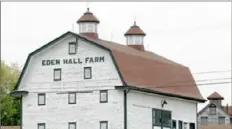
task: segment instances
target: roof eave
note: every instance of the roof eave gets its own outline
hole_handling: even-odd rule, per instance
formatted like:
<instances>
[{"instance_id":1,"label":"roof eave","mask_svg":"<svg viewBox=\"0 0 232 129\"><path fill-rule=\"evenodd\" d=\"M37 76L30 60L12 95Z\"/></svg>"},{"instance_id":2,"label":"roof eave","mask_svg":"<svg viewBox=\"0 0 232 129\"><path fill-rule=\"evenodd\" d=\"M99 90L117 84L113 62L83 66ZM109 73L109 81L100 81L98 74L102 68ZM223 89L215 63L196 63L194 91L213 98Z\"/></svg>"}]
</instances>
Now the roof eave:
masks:
<instances>
[{"instance_id":1,"label":"roof eave","mask_svg":"<svg viewBox=\"0 0 232 129\"><path fill-rule=\"evenodd\" d=\"M171 97L173 97L189 100L196 101L200 103L203 103L207 101L204 99L197 98L185 96L175 94L171 93L166 93L162 92L149 89L145 88L141 88L134 86L115 86L115 89L121 89L125 90L127 89L140 91L148 93L163 95Z\"/></svg>"},{"instance_id":2,"label":"roof eave","mask_svg":"<svg viewBox=\"0 0 232 129\"><path fill-rule=\"evenodd\" d=\"M141 34L135 33L125 33L124 36L139 35L142 36L146 36L146 34L145 33Z\"/></svg>"},{"instance_id":3,"label":"roof eave","mask_svg":"<svg viewBox=\"0 0 232 129\"><path fill-rule=\"evenodd\" d=\"M100 23L100 21L94 20L78 20L77 23L92 22L99 23Z\"/></svg>"}]
</instances>

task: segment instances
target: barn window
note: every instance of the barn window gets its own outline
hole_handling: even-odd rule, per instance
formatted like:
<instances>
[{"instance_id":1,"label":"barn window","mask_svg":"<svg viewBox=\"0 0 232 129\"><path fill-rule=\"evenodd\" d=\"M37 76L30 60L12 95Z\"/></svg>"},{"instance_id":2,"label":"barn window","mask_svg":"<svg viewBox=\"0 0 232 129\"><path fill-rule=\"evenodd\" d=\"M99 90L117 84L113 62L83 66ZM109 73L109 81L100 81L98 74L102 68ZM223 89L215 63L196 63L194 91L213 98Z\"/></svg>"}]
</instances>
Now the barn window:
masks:
<instances>
[{"instance_id":1,"label":"barn window","mask_svg":"<svg viewBox=\"0 0 232 129\"><path fill-rule=\"evenodd\" d=\"M162 110L162 125L166 127L171 127L171 112L170 111L166 111Z\"/></svg>"},{"instance_id":2,"label":"barn window","mask_svg":"<svg viewBox=\"0 0 232 129\"><path fill-rule=\"evenodd\" d=\"M201 124L204 125L208 124L208 117L201 117Z\"/></svg>"},{"instance_id":3,"label":"barn window","mask_svg":"<svg viewBox=\"0 0 232 129\"><path fill-rule=\"evenodd\" d=\"M172 129L176 129L176 120L172 120Z\"/></svg>"},{"instance_id":4,"label":"barn window","mask_svg":"<svg viewBox=\"0 0 232 129\"><path fill-rule=\"evenodd\" d=\"M211 115L215 115L216 113L216 105L212 104L209 106L209 114Z\"/></svg>"},{"instance_id":5,"label":"barn window","mask_svg":"<svg viewBox=\"0 0 232 129\"><path fill-rule=\"evenodd\" d=\"M188 129L187 128L188 123L186 122L184 122L184 129Z\"/></svg>"},{"instance_id":6,"label":"barn window","mask_svg":"<svg viewBox=\"0 0 232 129\"><path fill-rule=\"evenodd\" d=\"M100 103L107 103L108 99L108 91L106 90L101 90L100 93Z\"/></svg>"},{"instance_id":7,"label":"barn window","mask_svg":"<svg viewBox=\"0 0 232 129\"><path fill-rule=\"evenodd\" d=\"M70 42L69 45L69 54L76 54L77 47L77 43L75 42Z\"/></svg>"},{"instance_id":8,"label":"barn window","mask_svg":"<svg viewBox=\"0 0 232 129\"><path fill-rule=\"evenodd\" d=\"M108 121L100 121L100 129L108 129Z\"/></svg>"},{"instance_id":9,"label":"barn window","mask_svg":"<svg viewBox=\"0 0 232 129\"><path fill-rule=\"evenodd\" d=\"M179 129L183 129L183 122L181 121L178 122Z\"/></svg>"},{"instance_id":10,"label":"barn window","mask_svg":"<svg viewBox=\"0 0 232 129\"><path fill-rule=\"evenodd\" d=\"M218 124L225 124L225 117L221 116L219 116L218 120Z\"/></svg>"},{"instance_id":11,"label":"barn window","mask_svg":"<svg viewBox=\"0 0 232 129\"><path fill-rule=\"evenodd\" d=\"M45 123L38 123L38 129L45 129Z\"/></svg>"},{"instance_id":12,"label":"barn window","mask_svg":"<svg viewBox=\"0 0 232 129\"><path fill-rule=\"evenodd\" d=\"M157 109L153 109L152 116L153 126L161 126L161 125L165 127L171 127L171 112L169 111Z\"/></svg>"},{"instance_id":13,"label":"barn window","mask_svg":"<svg viewBox=\"0 0 232 129\"><path fill-rule=\"evenodd\" d=\"M153 109L152 116L153 126L161 126L161 110L155 109Z\"/></svg>"},{"instance_id":14,"label":"barn window","mask_svg":"<svg viewBox=\"0 0 232 129\"><path fill-rule=\"evenodd\" d=\"M68 129L76 129L76 122L69 122Z\"/></svg>"},{"instance_id":15,"label":"barn window","mask_svg":"<svg viewBox=\"0 0 232 129\"><path fill-rule=\"evenodd\" d=\"M76 104L76 93L69 93L68 96L68 103L71 104Z\"/></svg>"},{"instance_id":16,"label":"barn window","mask_svg":"<svg viewBox=\"0 0 232 129\"><path fill-rule=\"evenodd\" d=\"M91 79L92 77L92 71L91 67L84 67L84 79Z\"/></svg>"},{"instance_id":17,"label":"barn window","mask_svg":"<svg viewBox=\"0 0 232 129\"><path fill-rule=\"evenodd\" d=\"M195 123L190 123L189 125L189 129L195 129Z\"/></svg>"},{"instance_id":18,"label":"barn window","mask_svg":"<svg viewBox=\"0 0 232 129\"><path fill-rule=\"evenodd\" d=\"M61 79L61 68L58 68L54 69L54 81L60 81Z\"/></svg>"},{"instance_id":19,"label":"barn window","mask_svg":"<svg viewBox=\"0 0 232 129\"><path fill-rule=\"evenodd\" d=\"M38 104L39 106L44 105L45 105L46 101L45 97L46 99L45 93L39 93L38 96Z\"/></svg>"}]
</instances>

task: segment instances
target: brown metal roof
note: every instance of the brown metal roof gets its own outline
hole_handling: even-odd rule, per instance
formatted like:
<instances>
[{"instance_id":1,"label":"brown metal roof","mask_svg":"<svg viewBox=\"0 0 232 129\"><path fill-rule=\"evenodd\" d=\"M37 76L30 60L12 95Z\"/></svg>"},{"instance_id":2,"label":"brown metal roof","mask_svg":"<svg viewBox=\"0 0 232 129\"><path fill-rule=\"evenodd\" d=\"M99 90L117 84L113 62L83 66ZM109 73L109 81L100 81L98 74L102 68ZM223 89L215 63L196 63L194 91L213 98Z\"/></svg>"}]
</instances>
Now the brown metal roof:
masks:
<instances>
[{"instance_id":1,"label":"brown metal roof","mask_svg":"<svg viewBox=\"0 0 232 129\"><path fill-rule=\"evenodd\" d=\"M224 99L219 93L215 92L211 94L211 95L207 97L208 100L217 99Z\"/></svg>"},{"instance_id":2,"label":"brown metal roof","mask_svg":"<svg viewBox=\"0 0 232 129\"><path fill-rule=\"evenodd\" d=\"M140 51L125 45L121 45L121 44L108 41L99 39L90 39L94 42L111 50L112 54L115 59L117 65L118 65L120 73L122 74L122 77L127 85L136 86L140 88L145 88L150 89L155 91L159 91L167 93L171 93L181 95L198 99L204 100L197 87L193 77L189 69L189 68L170 60L156 54L152 52L144 51ZM191 82L191 83L186 84L186 81Z\"/></svg>"},{"instance_id":3,"label":"brown metal roof","mask_svg":"<svg viewBox=\"0 0 232 129\"><path fill-rule=\"evenodd\" d=\"M77 23L84 22L93 22L100 23L100 21L94 16L92 12L89 11L89 8L87 8L87 11L81 16L77 22Z\"/></svg>"},{"instance_id":4,"label":"brown metal roof","mask_svg":"<svg viewBox=\"0 0 232 129\"><path fill-rule=\"evenodd\" d=\"M165 95L169 96L182 98L190 100L194 100L200 102L205 102L205 100L200 93L198 88L195 83L194 79L189 69L189 68L170 60L156 54L152 52L145 51L141 51L125 45L121 45L121 44L99 39L88 38L86 35L80 34L76 34L72 32L68 32L50 42L29 54L29 55L21 73L19 79L16 84L14 90L17 90L23 76L27 67L31 57L42 50L53 44L58 40L63 37L69 34L73 34L77 37L87 41L109 51L123 84L124 85L120 87L129 87L146 92Z\"/></svg>"},{"instance_id":5,"label":"brown metal roof","mask_svg":"<svg viewBox=\"0 0 232 129\"><path fill-rule=\"evenodd\" d=\"M124 34L125 36L128 35L144 35L145 36L146 35L142 29L138 26L137 27L136 22L134 22L134 25L130 27L130 29Z\"/></svg>"}]
</instances>

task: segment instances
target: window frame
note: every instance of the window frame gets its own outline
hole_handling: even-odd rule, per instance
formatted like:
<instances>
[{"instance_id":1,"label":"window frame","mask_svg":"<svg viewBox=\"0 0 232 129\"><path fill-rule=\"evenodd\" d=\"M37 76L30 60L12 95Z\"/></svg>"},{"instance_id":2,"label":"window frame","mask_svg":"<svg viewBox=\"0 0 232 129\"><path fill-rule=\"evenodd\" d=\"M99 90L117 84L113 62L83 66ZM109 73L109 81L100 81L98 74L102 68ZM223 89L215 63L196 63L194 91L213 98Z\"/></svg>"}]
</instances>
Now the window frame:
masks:
<instances>
[{"instance_id":1,"label":"window frame","mask_svg":"<svg viewBox=\"0 0 232 129\"><path fill-rule=\"evenodd\" d=\"M60 68L54 68L53 71L53 80L56 81L61 81L62 77L62 69ZM60 71L60 74L58 79L55 78L55 75L56 71Z\"/></svg>"},{"instance_id":2,"label":"window frame","mask_svg":"<svg viewBox=\"0 0 232 129\"><path fill-rule=\"evenodd\" d=\"M209 106L209 114L212 115L216 115L216 105L212 104L210 105ZM212 113L212 111L213 111L213 112Z\"/></svg>"},{"instance_id":3,"label":"window frame","mask_svg":"<svg viewBox=\"0 0 232 129\"><path fill-rule=\"evenodd\" d=\"M155 126L170 127L168 128L172 127L172 112L168 110L158 109L153 108L152 111L152 124L153 128ZM164 118L164 112L167 113L169 113L170 117L171 118L167 118L169 119L169 124L164 123L164 120L166 120L161 118ZM156 123L156 119L159 119L159 123ZM159 115L159 118L155 117L157 116L155 115ZM156 112L160 112L158 113L156 114Z\"/></svg>"},{"instance_id":4,"label":"window frame","mask_svg":"<svg viewBox=\"0 0 232 129\"><path fill-rule=\"evenodd\" d=\"M179 120L178 123L178 129L183 129L183 121Z\"/></svg>"},{"instance_id":5,"label":"window frame","mask_svg":"<svg viewBox=\"0 0 232 129\"><path fill-rule=\"evenodd\" d=\"M103 123L106 124L106 129L108 129L108 121L100 121L100 129L101 129L102 126L101 126Z\"/></svg>"},{"instance_id":6,"label":"window frame","mask_svg":"<svg viewBox=\"0 0 232 129\"><path fill-rule=\"evenodd\" d=\"M108 90L100 90L99 95L100 103L108 103ZM104 100L101 100L101 97L102 93L106 93L106 100L102 101Z\"/></svg>"},{"instance_id":7,"label":"window frame","mask_svg":"<svg viewBox=\"0 0 232 129\"><path fill-rule=\"evenodd\" d=\"M68 122L68 129L70 129L70 125L73 124L75 125L75 129L76 129L76 122Z\"/></svg>"},{"instance_id":8,"label":"window frame","mask_svg":"<svg viewBox=\"0 0 232 129\"><path fill-rule=\"evenodd\" d=\"M68 48L69 52L69 55L75 55L77 52L77 42L69 42ZM73 53L69 50L71 50L71 45L74 45L75 47L75 52Z\"/></svg>"},{"instance_id":9,"label":"window frame","mask_svg":"<svg viewBox=\"0 0 232 129\"><path fill-rule=\"evenodd\" d=\"M69 92L68 95L68 104L76 104L76 93L74 92ZM74 94L75 98L74 102L70 102L70 95L73 94Z\"/></svg>"},{"instance_id":10,"label":"window frame","mask_svg":"<svg viewBox=\"0 0 232 129\"><path fill-rule=\"evenodd\" d=\"M171 128L174 129L177 129L177 121L176 120L172 120L172 123ZM174 127L174 122L175 124L175 128Z\"/></svg>"},{"instance_id":11,"label":"window frame","mask_svg":"<svg viewBox=\"0 0 232 129\"><path fill-rule=\"evenodd\" d=\"M195 128L195 123L189 123L189 129L195 129L196 127Z\"/></svg>"},{"instance_id":12,"label":"window frame","mask_svg":"<svg viewBox=\"0 0 232 129\"><path fill-rule=\"evenodd\" d=\"M84 67L84 79L92 79L92 67ZM90 77L86 77L85 69L86 71L86 69L90 69Z\"/></svg>"},{"instance_id":13,"label":"window frame","mask_svg":"<svg viewBox=\"0 0 232 129\"><path fill-rule=\"evenodd\" d=\"M226 124L226 120L225 119L227 117L223 116L218 116L218 124L221 125ZM223 118L224 120L224 123L220 123L220 118Z\"/></svg>"},{"instance_id":14,"label":"window frame","mask_svg":"<svg viewBox=\"0 0 232 129\"><path fill-rule=\"evenodd\" d=\"M188 123L187 122L183 122L183 129L187 129L188 127Z\"/></svg>"},{"instance_id":15,"label":"window frame","mask_svg":"<svg viewBox=\"0 0 232 129\"><path fill-rule=\"evenodd\" d=\"M40 129L39 126L44 126L44 129L46 129L46 124L44 123L38 123L37 125L37 129Z\"/></svg>"},{"instance_id":16,"label":"window frame","mask_svg":"<svg viewBox=\"0 0 232 129\"><path fill-rule=\"evenodd\" d=\"M161 118L164 118L164 112L167 113L169 113L167 114L171 117L167 119L169 119L168 123L169 121L169 124L165 123L163 123L164 121L163 122L164 119L162 121L162 126L165 127L171 127L172 125L172 121L171 123L172 120L171 115L171 111L165 110L161 110Z\"/></svg>"},{"instance_id":17,"label":"window frame","mask_svg":"<svg viewBox=\"0 0 232 129\"><path fill-rule=\"evenodd\" d=\"M202 116L200 118L201 125L207 125L208 124L208 117L207 116ZM207 121L207 123L204 123L202 121L203 118L206 118ZM202 124L203 123L203 124Z\"/></svg>"},{"instance_id":18,"label":"window frame","mask_svg":"<svg viewBox=\"0 0 232 129\"><path fill-rule=\"evenodd\" d=\"M38 106L42 106L46 105L46 94L44 93L39 93L37 94L38 98ZM40 104L40 96L44 96L44 103L42 104Z\"/></svg>"}]
</instances>

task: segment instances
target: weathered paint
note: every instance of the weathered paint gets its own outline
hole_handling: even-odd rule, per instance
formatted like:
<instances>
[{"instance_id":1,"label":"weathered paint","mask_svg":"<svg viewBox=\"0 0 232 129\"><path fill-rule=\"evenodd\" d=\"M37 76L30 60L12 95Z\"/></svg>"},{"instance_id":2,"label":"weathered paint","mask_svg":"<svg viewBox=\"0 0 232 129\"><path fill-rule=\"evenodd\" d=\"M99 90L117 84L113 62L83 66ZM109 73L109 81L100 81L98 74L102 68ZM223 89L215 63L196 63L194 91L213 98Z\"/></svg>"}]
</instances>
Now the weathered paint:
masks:
<instances>
[{"instance_id":1,"label":"weathered paint","mask_svg":"<svg viewBox=\"0 0 232 129\"><path fill-rule=\"evenodd\" d=\"M124 126L123 95L123 91L114 90L114 85L122 85L120 78L109 52L103 49L82 40L78 38L78 43L77 54L73 55L69 55L68 50L68 42L76 42L76 37L72 35L67 35L52 45L42 50L38 53L32 56L17 91L24 90L29 91L28 95L23 96L22 111L22 129L31 129L37 128L37 123L46 123L46 128L49 129L54 128L67 129L68 125L68 122L77 122L77 128L83 129L88 128L94 128L99 127L99 121L108 121L109 128L115 128L122 129ZM83 62L82 64L65 64L42 66L42 60L77 58L83 59L87 57L104 57L104 62L87 63ZM74 92L76 91L89 91L89 93L77 93L77 104L68 104L68 96L67 92ZM108 103L99 103L99 90L101 89L108 90ZM62 77L61 81L53 81L53 68L62 68ZM83 76L83 67L92 67L92 79L85 80ZM46 105L42 106L38 106L38 93L46 93Z\"/></svg>"},{"instance_id":2,"label":"weathered paint","mask_svg":"<svg viewBox=\"0 0 232 129\"><path fill-rule=\"evenodd\" d=\"M218 124L219 122L218 123L219 116L225 117L225 124L230 124L230 116L227 114L226 114L224 110L223 110L217 105L216 109L216 113L215 115L211 115L209 112L209 106L208 108L209 103L204 109L201 110L203 111L200 111L197 117L198 121L198 125L201 125L201 117L208 117L208 123L211 124Z\"/></svg>"},{"instance_id":3,"label":"weathered paint","mask_svg":"<svg viewBox=\"0 0 232 129\"><path fill-rule=\"evenodd\" d=\"M20 85L18 90L27 90L31 92L37 92L45 90L53 90L57 91L58 90L63 91L77 89L81 89L85 90L94 88L92 89L107 87L118 85L122 85L120 78L114 65L111 57L108 51L106 51L98 47L85 42L81 40L78 40L77 54L73 55L68 55L68 43L76 40L75 36L69 35L60 40L56 43L37 54L32 57L23 77ZM96 63L87 63L83 62L83 64L64 64L56 65L42 66L42 60L53 59L58 59L75 58L79 58L83 59L86 57L95 57L97 56L99 57L104 56L104 62ZM53 82L53 68L62 68L62 80L57 82ZM92 80L84 80L83 73L83 68L92 66Z\"/></svg>"},{"instance_id":4,"label":"weathered paint","mask_svg":"<svg viewBox=\"0 0 232 129\"><path fill-rule=\"evenodd\" d=\"M115 86L121 86L126 83L121 81L120 75L114 62L115 62L110 52L78 38L78 45L77 54L69 55L68 50L68 42L76 42L76 36L70 35L66 35L55 43L32 56L18 88L17 90L28 91L28 95L23 96L22 111L22 129L28 129L37 128L37 123L46 123L46 128L49 129L56 128L63 129L67 129L69 122L77 122L77 129L98 128L100 121L108 121L108 129L129 129L152 128L152 108L161 108L161 100L164 99L169 103L163 108L172 111L173 119L194 123L196 122L196 109L195 102L170 97L139 92L130 92L126 95L120 90L115 90ZM43 66L41 61L45 60L79 58L83 60L87 57L100 57L104 55L104 62L87 63L63 64L61 62L56 65L49 65ZM108 103L99 103L99 90L101 89L108 90ZM67 92L76 92L85 91L76 95L77 100L76 104L68 104L68 96ZM53 68L62 68L62 77L61 81L53 81ZM83 68L92 66L92 79L84 80ZM38 93L43 93L46 92L46 105L42 106L38 106Z\"/></svg>"},{"instance_id":5,"label":"weathered paint","mask_svg":"<svg viewBox=\"0 0 232 129\"><path fill-rule=\"evenodd\" d=\"M57 128L62 129L67 129L68 125L68 122L77 122L77 129L95 128L99 128L99 121L108 121L109 129L123 129L124 125L123 112L123 92L115 90L108 90L108 103L99 103L99 91L94 91L91 93L77 93L77 100L76 104L68 104L68 94L64 94L48 93L46 95L46 106L37 106L37 94L29 93L28 96L24 96L23 111L23 129L37 129L37 123L46 123L47 129L53 129Z\"/></svg>"}]
</instances>

